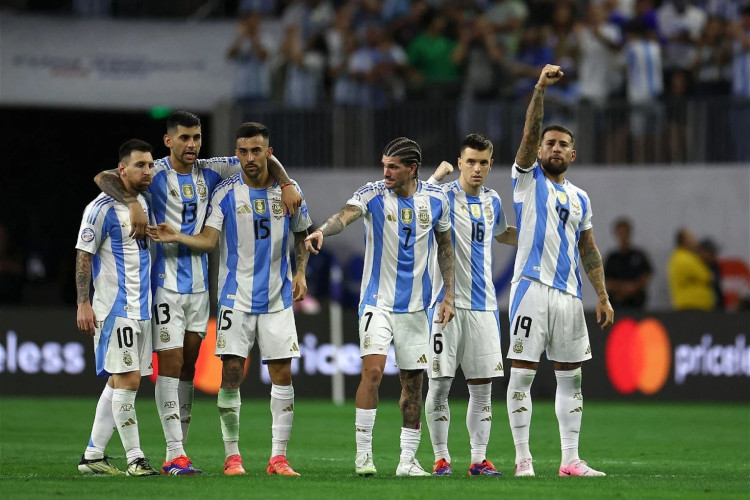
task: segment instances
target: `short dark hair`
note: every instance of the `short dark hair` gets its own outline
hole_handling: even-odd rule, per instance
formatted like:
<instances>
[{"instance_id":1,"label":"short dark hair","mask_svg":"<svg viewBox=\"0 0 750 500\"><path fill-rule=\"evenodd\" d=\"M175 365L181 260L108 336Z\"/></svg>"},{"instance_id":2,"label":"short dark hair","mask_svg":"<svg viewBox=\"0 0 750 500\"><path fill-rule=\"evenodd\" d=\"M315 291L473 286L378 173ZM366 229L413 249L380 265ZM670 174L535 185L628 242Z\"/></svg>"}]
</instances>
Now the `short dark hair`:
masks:
<instances>
[{"instance_id":1,"label":"short dark hair","mask_svg":"<svg viewBox=\"0 0 750 500\"><path fill-rule=\"evenodd\" d=\"M564 126L555 124L556 125L550 125L544 128L541 135L541 139L549 131L556 131L564 133L570 136L571 140L571 145L575 143L575 135L571 130Z\"/></svg>"},{"instance_id":2,"label":"short dark hair","mask_svg":"<svg viewBox=\"0 0 750 500\"><path fill-rule=\"evenodd\" d=\"M393 140L386 145L383 151L383 156L399 157L404 165L410 166L412 164L416 163L417 167L414 178L418 178L419 167L421 166L422 158L421 148L416 141L404 137L400 137Z\"/></svg>"},{"instance_id":3,"label":"short dark hair","mask_svg":"<svg viewBox=\"0 0 750 500\"><path fill-rule=\"evenodd\" d=\"M675 243L678 245L683 245L686 243L688 230L685 228L680 228L677 232L675 238Z\"/></svg>"},{"instance_id":4,"label":"short dark hair","mask_svg":"<svg viewBox=\"0 0 750 500\"><path fill-rule=\"evenodd\" d=\"M149 153L153 151L152 146L148 142L138 139L132 138L134 139L130 139L121 145L119 149L119 161L123 161L123 159L130 156L133 151L147 152Z\"/></svg>"},{"instance_id":5,"label":"short dark hair","mask_svg":"<svg viewBox=\"0 0 750 500\"><path fill-rule=\"evenodd\" d=\"M624 226L628 228L628 229L632 229L632 224L629 218L625 217L621 217L617 219L616 219L613 226L615 228L620 228L618 227Z\"/></svg>"},{"instance_id":6,"label":"short dark hair","mask_svg":"<svg viewBox=\"0 0 750 500\"><path fill-rule=\"evenodd\" d=\"M236 136L237 139L242 138L249 138L254 137L260 135L265 139L269 139L270 135L269 129L264 124L256 122L246 122L241 124L237 131Z\"/></svg>"},{"instance_id":7,"label":"short dark hair","mask_svg":"<svg viewBox=\"0 0 750 500\"><path fill-rule=\"evenodd\" d=\"M488 138L481 134L477 133L471 133L465 137L461 145L461 153L463 153L466 148L471 148L478 151L484 151L489 149L491 154L493 152L494 148L493 144Z\"/></svg>"},{"instance_id":8,"label":"short dark hair","mask_svg":"<svg viewBox=\"0 0 750 500\"><path fill-rule=\"evenodd\" d=\"M179 125L187 128L194 127L200 127L201 123L198 116L188 111L179 110L171 113L167 119L167 132L176 130Z\"/></svg>"}]
</instances>

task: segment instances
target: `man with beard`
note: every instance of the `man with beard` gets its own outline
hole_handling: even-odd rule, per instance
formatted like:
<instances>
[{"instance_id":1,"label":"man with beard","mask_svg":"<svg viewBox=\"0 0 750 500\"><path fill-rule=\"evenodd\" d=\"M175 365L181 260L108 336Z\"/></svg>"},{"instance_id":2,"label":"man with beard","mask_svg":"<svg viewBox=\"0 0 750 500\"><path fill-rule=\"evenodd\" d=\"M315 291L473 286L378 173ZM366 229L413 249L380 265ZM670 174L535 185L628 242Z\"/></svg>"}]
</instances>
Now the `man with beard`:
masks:
<instances>
[{"instance_id":1,"label":"man with beard","mask_svg":"<svg viewBox=\"0 0 750 500\"><path fill-rule=\"evenodd\" d=\"M516 451L516 476L535 476L529 446L529 432L532 409L530 390L543 349L554 365L557 382L555 409L559 424L562 454L559 476L605 476L603 472L592 469L578 455L578 441L582 418L581 364L592 357L583 310L579 261L598 295L596 310L597 320L604 329L613 323L614 313L606 291L602 260L593 235L591 203L587 193L565 179L565 172L576 157L574 133L561 125L551 125L542 130L543 100L546 87L557 82L564 75L559 66L546 65L540 75L527 110L523 136L512 170L513 199L518 223L518 248L510 296L510 345L508 357L513 362L507 392L507 408Z\"/></svg>"}]
</instances>

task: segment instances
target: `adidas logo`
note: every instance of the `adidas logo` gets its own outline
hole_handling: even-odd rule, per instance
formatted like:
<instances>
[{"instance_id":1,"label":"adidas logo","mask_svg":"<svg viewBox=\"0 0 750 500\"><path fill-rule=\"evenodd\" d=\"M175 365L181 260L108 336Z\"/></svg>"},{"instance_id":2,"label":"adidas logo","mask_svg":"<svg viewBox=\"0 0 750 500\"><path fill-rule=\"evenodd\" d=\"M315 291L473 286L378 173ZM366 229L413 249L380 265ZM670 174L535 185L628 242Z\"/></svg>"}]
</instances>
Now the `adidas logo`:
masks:
<instances>
[{"instance_id":1,"label":"adidas logo","mask_svg":"<svg viewBox=\"0 0 750 500\"><path fill-rule=\"evenodd\" d=\"M171 414L165 418L166 421L171 420L179 420L180 418L178 414Z\"/></svg>"},{"instance_id":2,"label":"adidas logo","mask_svg":"<svg viewBox=\"0 0 750 500\"><path fill-rule=\"evenodd\" d=\"M292 347L290 349L291 352L299 352L299 349L296 343L293 343Z\"/></svg>"},{"instance_id":3,"label":"adidas logo","mask_svg":"<svg viewBox=\"0 0 750 500\"><path fill-rule=\"evenodd\" d=\"M294 405L292 404L282 410L282 412L292 412L294 409Z\"/></svg>"},{"instance_id":4,"label":"adidas logo","mask_svg":"<svg viewBox=\"0 0 750 500\"><path fill-rule=\"evenodd\" d=\"M449 420L447 416L443 416L433 420L436 421L447 421Z\"/></svg>"},{"instance_id":5,"label":"adidas logo","mask_svg":"<svg viewBox=\"0 0 750 500\"><path fill-rule=\"evenodd\" d=\"M570 413L582 412L582 407L578 407L574 409L569 412Z\"/></svg>"},{"instance_id":6,"label":"adidas logo","mask_svg":"<svg viewBox=\"0 0 750 500\"><path fill-rule=\"evenodd\" d=\"M480 420L480 421L485 422L491 422L492 420L492 416L490 416L485 418Z\"/></svg>"},{"instance_id":7,"label":"adidas logo","mask_svg":"<svg viewBox=\"0 0 750 500\"><path fill-rule=\"evenodd\" d=\"M169 195L175 197L180 197L179 193L174 189L170 189L169 191Z\"/></svg>"},{"instance_id":8,"label":"adidas logo","mask_svg":"<svg viewBox=\"0 0 750 500\"><path fill-rule=\"evenodd\" d=\"M525 407L521 407L511 412L514 413L519 413L523 412L528 411Z\"/></svg>"},{"instance_id":9,"label":"adidas logo","mask_svg":"<svg viewBox=\"0 0 750 500\"><path fill-rule=\"evenodd\" d=\"M427 359L425 354L424 354L418 359L417 363L427 363Z\"/></svg>"},{"instance_id":10,"label":"adidas logo","mask_svg":"<svg viewBox=\"0 0 750 500\"><path fill-rule=\"evenodd\" d=\"M252 213L252 211L250 207L246 204L242 204L241 206L236 209L236 213L241 214L248 214Z\"/></svg>"},{"instance_id":11,"label":"adidas logo","mask_svg":"<svg viewBox=\"0 0 750 500\"><path fill-rule=\"evenodd\" d=\"M496 366L495 371L503 371L503 367L502 363L500 363Z\"/></svg>"},{"instance_id":12,"label":"adidas logo","mask_svg":"<svg viewBox=\"0 0 750 500\"><path fill-rule=\"evenodd\" d=\"M137 425L137 423L134 418L130 418L125 422L123 423L121 427L124 427L132 425Z\"/></svg>"}]
</instances>

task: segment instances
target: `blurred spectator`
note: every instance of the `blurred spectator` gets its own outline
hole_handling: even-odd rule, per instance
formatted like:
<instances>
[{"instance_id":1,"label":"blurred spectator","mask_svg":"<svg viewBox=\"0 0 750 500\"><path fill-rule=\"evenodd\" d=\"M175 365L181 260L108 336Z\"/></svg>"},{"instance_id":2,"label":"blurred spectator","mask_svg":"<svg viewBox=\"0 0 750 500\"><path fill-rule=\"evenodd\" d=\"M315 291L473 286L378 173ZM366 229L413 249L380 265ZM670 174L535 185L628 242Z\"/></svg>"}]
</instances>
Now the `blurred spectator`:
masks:
<instances>
[{"instance_id":1,"label":"blurred spectator","mask_svg":"<svg viewBox=\"0 0 750 500\"><path fill-rule=\"evenodd\" d=\"M573 6L566 3L557 3L554 8L552 22L543 29L544 43L553 49L554 55L554 63L560 66L566 77L547 89L547 96L561 94L559 98L566 100L577 95L578 77L579 41L575 28L576 23Z\"/></svg>"},{"instance_id":2,"label":"blurred spectator","mask_svg":"<svg viewBox=\"0 0 750 500\"><path fill-rule=\"evenodd\" d=\"M349 73L349 60L356 48L356 40L355 35L351 28L352 3L346 3L337 10L334 19L333 25L326 30L325 35L328 56L327 63L327 79L330 83L330 92L332 102L337 105L353 105L357 104L356 85Z\"/></svg>"},{"instance_id":3,"label":"blurred spectator","mask_svg":"<svg viewBox=\"0 0 750 500\"><path fill-rule=\"evenodd\" d=\"M554 51L548 46L544 42L542 29L538 26L527 26L522 33L521 41L515 63L513 67L514 74L517 76L516 84L516 97L526 100L532 92L542 68L550 61L554 60Z\"/></svg>"},{"instance_id":4,"label":"blurred spectator","mask_svg":"<svg viewBox=\"0 0 750 500\"><path fill-rule=\"evenodd\" d=\"M436 10L430 10L424 15L425 30L417 35L407 47L407 52L411 69L410 82L413 96L419 99L454 99L459 96L461 85L461 63L465 54L465 46L460 46L456 41L445 36L446 18L442 13Z\"/></svg>"},{"instance_id":5,"label":"blurred spectator","mask_svg":"<svg viewBox=\"0 0 750 500\"><path fill-rule=\"evenodd\" d=\"M21 303L25 279L25 268L23 255L13 244L13 239L6 225L0 223L0 304L16 304Z\"/></svg>"},{"instance_id":6,"label":"blurred spectator","mask_svg":"<svg viewBox=\"0 0 750 500\"><path fill-rule=\"evenodd\" d=\"M699 256L711 272L713 278L714 308L717 310L724 310L724 304L722 287L722 278L718 260L718 249L715 243L709 238L705 238L699 242L697 252Z\"/></svg>"},{"instance_id":7,"label":"blurred spectator","mask_svg":"<svg viewBox=\"0 0 750 500\"><path fill-rule=\"evenodd\" d=\"M235 73L233 89L234 98L239 101L246 102L265 102L271 100L271 87L268 44L261 39L261 14L257 12L246 12L240 16L237 25L237 36L228 49L226 57L235 63Z\"/></svg>"},{"instance_id":8,"label":"blurred spectator","mask_svg":"<svg viewBox=\"0 0 750 500\"><path fill-rule=\"evenodd\" d=\"M708 20L697 45L695 62L693 67L695 86L695 95L701 97L729 96L731 89L732 67L732 53L731 42L727 36L725 23L722 19L714 17Z\"/></svg>"},{"instance_id":9,"label":"blurred spectator","mask_svg":"<svg viewBox=\"0 0 750 500\"><path fill-rule=\"evenodd\" d=\"M691 4L690 0L665 0L658 10L658 24L661 38L667 42L664 47L664 69L668 72L681 69L690 70L695 62L697 51L696 46L704 27L707 17L705 11Z\"/></svg>"},{"instance_id":10,"label":"blurred spectator","mask_svg":"<svg viewBox=\"0 0 750 500\"><path fill-rule=\"evenodd\" d=\"M352 54L349 64L349 74L356 83L358 105L373 107L382 107L395 100L402 100L404 93L404 86L401 77L407 61L407 57L403 49L386 38L383 28L375 24L368 26L365 43Z\"/></svg>"},{"instance_id":11,"label":"blurred spectator","mask_svg":"<svg viewBox=\"0 0 750 500\"><path fill-rule=\"evenodd\" d=\"M697 254L698 242L692 231L683 227L676 235L676 247L669 259L667 273L672 305L674 310L699 310L708 311L713 310L715 305L713 283L713 276L710 270Z\"/></svg>"},{"instance_id":12,"label":"blurred spectator","mask_svg":"<svg viewBox=\"0 0 750 500\"><path fill-rule=\"evenodd\" d=\"M523 28L529 14L528 6L521 0L496 0L484 14L485 19L490 25L496 37L497 44L503 50L507 57L514 58L517 54Z\"/></svg>"},{"instance_id":13,"label":"blurred spectator","mask_svg":"<svg viewBox=\"0 0 750 500\"><path fill-rule=\"evenodd\" d=\"M670 74L666 97L667 133L668 148L666 161L673 163L683 163L687 161L687 151L690 122L688 118L689 99L692 93L690 74L686 71L676 71Z\"/></svg>"},{"instance_id":14,"label":"blurred spectator","mask_svg":"<svg viewBox=\"0 0 750 500\"><path fill-rule=\"evenodd\" d=\"M730 112L730 132L738 161L745 162L750 161L750 143L747 139L747 130L750 130L750 4L741 10L741 16L739 20L732 23L729 29L733 39L732 51L733 55L733 65L732 94L734 98Z\"/></svg>"},{"instance_id":15,"label":"blurred spectator","mask_svg":"<svg viewBox=\"0 0 750 500\"><path fill-rule=\"evenodd\" d=\"M579 88L580 98L597 106L603 106L609 96L614 83L613 76L616 72L616 56L619 51L622 36L618 27L606 21L604 8L600 3L590 3L587 8L585 22L577 26L580 50L579 67Z\"/></svg>"},{"instance_id":16,"label":"blurred spectator","mask_svg":"<svg viewBox=\"0 0 750 500\"><path fill-rule=\"evenodd\" d=\"M647 299L647 289L652 273L652 267L648 257L645 252L631 245L632 229L631 222L624 217L616 221L613 227L613 231L617 242L617 248L607 256L604 268L605 272L607 292L609 293L611 303L614 308L644 309Z\"/></svg>"},{"instance_id":17,"label":"blurred spectator","mask_svg":"<svg viewBox=\"0 0 750 500\"><path fill-rule=\"evenodd\" d=\"M238 11L241 15L249 13L257 13L263 16L269 16L277 14L277 7L276 0L240 0Z\"/></svg>"},{"instance_id":18,"label":"blurred spectator","mask_svg":"<svg viewBox=\"0 0 750 500\"><path fill-rule=\"evenodd\" d=\"M285 38L282 44L282 53L286 62L286 67L284 85L284 105L290 108L315 108L323 96L323 89L326 58L324 37L315 35L305 44L301 35L302 29L301 25L289 25L285 31Z\"/></svg>"},{"instance_id":19,"label":"blurred spectator","mask_svg":"<svg viewBox=\"0 0 750 500\"><path fill-rule=\"evenodd\" d=\"M624 49L625 55L627 100L630 107L629 127L632 141L633 163L642 164L649 160L658 162L661 158L661 150L659 137L664 127L664 112L660 100L663 90L662 56L661 47L657 42L647 38L647 27L640 21L633 21L626 26L627 41Z\"/></svg>"},{"instance_id":20,"label":"blurred spectator","mask_svg":"<svg viewBox=\"0 0 750 500\"><path fill-rule=\"evenodd\" d=\"M430 10L430 4L425 0L412 0L409 12L406 16L390 20L389 25L389 31L392 33L394 41L403 47L407 47L411 42L423 29L425 25L425 17Z\"/></svg>"}]
</instances>

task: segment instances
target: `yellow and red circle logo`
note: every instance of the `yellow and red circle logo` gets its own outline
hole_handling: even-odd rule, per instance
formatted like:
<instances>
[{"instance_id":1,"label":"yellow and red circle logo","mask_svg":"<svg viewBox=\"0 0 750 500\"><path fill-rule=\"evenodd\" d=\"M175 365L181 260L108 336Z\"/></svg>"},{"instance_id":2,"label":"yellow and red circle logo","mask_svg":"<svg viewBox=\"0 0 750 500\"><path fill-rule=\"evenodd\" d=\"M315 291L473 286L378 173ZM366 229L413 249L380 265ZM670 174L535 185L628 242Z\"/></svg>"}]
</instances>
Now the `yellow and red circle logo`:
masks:
<instances>
[{"instance_id":1,"label":"yellow and red circle logo","mask_svg":"<svg viewBox=\"0 0 750 500\"><path fill-rule=\"evenodd\" d=\"M605 354L607 372L614 389L623 394L631 394L637 390L644 394L651 395L661 390L668 378L671 366L671 346L667 332L662 323L654 318L647 318L638 322L630 317L615 323L606 343Z\"/></svg>"},{"instance_id":2,"label":"yellow and red circle logo","mask_svg":"<svg viewBox=\"0 0 750 500\"><path fill-rule=\"evenodd\" d=\"M216 395L221 385L222 367L222 362L220 358L214 355L216 344L216 322L215 318L210 318L207 327L207 334L201 345L199 356L196 363L196 367L194 382L196 389L208 394ZM157 354L154 352L152 356L153 364L153 374L149 377L155 384L158 371L158 363ZM249 356L245 364L243 379L247 374L250 362Z\"/></svg>"}]
</instances>

